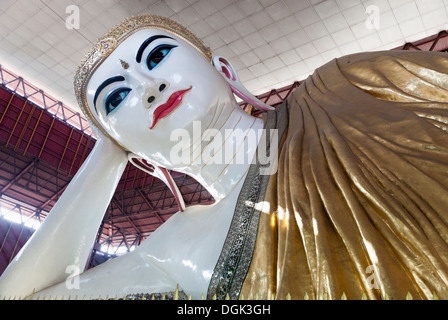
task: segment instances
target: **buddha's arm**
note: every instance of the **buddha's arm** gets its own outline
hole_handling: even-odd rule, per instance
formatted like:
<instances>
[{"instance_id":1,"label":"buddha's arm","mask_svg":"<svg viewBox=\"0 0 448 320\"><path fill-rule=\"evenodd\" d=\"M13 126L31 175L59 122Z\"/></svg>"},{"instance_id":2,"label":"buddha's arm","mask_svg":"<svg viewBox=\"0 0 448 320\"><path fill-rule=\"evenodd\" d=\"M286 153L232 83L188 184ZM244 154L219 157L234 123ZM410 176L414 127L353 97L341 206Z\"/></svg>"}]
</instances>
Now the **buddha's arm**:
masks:
<instances>
[{"instance_id":1,"label":"buddha's arm","mask_svg":"<svg viewBox=\"0 0 448 320\"><path fill-rule=\"evenodd\" d=\"M68 276L73 275L74 268L83 271L100 224L122 174L127 162L126 153L110 140L99 138L91 153L40 227L33 235L4 272L0 280L0 297L16 297L28 295L33 292L66 280Z\"/></svg>"}]
</instances>

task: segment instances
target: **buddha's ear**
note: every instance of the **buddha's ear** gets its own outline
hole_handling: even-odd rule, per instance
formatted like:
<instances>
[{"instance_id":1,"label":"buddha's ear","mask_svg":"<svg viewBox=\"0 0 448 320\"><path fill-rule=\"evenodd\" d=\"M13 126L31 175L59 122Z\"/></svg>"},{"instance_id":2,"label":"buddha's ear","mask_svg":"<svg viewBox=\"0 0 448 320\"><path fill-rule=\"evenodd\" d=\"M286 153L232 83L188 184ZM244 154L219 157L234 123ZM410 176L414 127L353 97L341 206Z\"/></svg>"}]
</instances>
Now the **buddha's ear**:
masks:
<instances>
[{"instance_id":1,"label":"buddha's ear","mask_svg":"<svg viewBox=\"0 0 448 320\"><path fill-rule=\"evenodd\" d=\"M223 76L230 86L232 92L246 102L260 110L266 111L270 110L274 110L274 108L261 101L248 91L240 81L238 77L235 69L228 60L220 56L214 56L213 59L213 64L217 71Z\"/></svg>"},{"instance_id":2,"label":"buddha's ear","mask_svg":"<svg viewBox=\"0 0 448 320\"><path fill-rule=\"evenodd\" d=\"M159 179L165 183L173 194L177 203L181 212L185 210L185 203L181 193L171 175L166 168L160 167L150 163L146 160L132 153L128 153L128 160L135 166L145 172Z\"/></svg>"}]
</instances>

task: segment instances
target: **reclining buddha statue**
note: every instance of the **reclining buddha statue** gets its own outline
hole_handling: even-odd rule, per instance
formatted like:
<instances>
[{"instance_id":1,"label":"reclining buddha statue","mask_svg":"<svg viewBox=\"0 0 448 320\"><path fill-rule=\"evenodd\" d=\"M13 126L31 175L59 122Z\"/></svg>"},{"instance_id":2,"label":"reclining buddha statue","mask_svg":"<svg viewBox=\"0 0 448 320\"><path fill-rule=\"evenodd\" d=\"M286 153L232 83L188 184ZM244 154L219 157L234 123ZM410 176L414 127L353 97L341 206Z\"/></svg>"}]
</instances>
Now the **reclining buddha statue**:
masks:
<instances>
[{"instance_id":1,"label":"reclining buddha statue","mask_svg":"<svg viewBox=\"0 0 448 320\"><path fill-rule=\"evenodd\" d=\"M0 297L125 296L130 294L173 292L176 288L198 300L200 296L235 299L270 298L284 299L288 294L294 299L340 299L343 295L349 299L403 299L410 294L415 299L448 298L448 58L446 53L397 51L359 53L335 59L319 68L281 105L275 109L262 103L244 89L230 63L224 57L215 57L202 41L174 21L159 16L143 15L126 19L100 39L82 62L75 76L75 91L79 104L95 131L97 141L91 153L45 220L4 272L0 280ZM154 232L135 250L83 272L105 211L128 161L162 179L176 196L181 209ZM190 175L208 190L215 200L213 204L184 207L180 193L169 174L171 170ZM240 108L235 94L263 111L262 117L254 117ZM77 289L67 287L67 266L79 266Z\"/></svg>"}]
</instances>

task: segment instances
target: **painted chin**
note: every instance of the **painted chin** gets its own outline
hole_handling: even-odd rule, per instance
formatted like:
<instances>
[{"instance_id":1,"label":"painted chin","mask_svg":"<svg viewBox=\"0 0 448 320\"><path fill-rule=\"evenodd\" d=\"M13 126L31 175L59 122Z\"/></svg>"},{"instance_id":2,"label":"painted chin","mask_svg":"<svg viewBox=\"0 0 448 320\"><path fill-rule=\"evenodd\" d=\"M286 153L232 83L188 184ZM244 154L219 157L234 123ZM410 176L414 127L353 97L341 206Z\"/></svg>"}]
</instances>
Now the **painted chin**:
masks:
<instances>
[{"instance_id":1,"label":"painted chin","mask_svg":"<svg viewBox=\"0 0 448 320\"><path fill-rule=\"evenodd\" d=\"M191 85L189 89L182 90L175 92L168 98L167 102L161 105L156 108L153 114L153 119L151 127L149 128L150 130L154 129L158 122L163 119L167 117L172 113L182 104L184 96L189 92L191 91L192 87Z\"/></svg>"}]
</instances>

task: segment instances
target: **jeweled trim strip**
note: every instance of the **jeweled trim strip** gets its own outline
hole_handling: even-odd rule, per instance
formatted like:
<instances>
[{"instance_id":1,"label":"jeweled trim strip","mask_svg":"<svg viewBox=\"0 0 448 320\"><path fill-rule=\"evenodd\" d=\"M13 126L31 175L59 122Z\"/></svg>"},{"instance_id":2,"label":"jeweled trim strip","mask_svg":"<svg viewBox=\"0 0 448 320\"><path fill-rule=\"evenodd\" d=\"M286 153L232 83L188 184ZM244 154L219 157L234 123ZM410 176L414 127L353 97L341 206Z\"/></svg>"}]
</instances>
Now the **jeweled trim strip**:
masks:
<instances>
[{"instance_id":1,"label":"jeweled trim strip","mask_svg":"<svg viewBox=\"0 0 448 320\"><path fill-rule=\"evenodd\" d=\"M228 294L230 299L237 300L239 296L253 257L258 229L259 220L261 212L257 203L264 200L267 186L270 176L260 174L262 166L258 161L259 157L256 157L257 162L251 165L236 204L234 215L223 248L212 275L207 294L207 299L212 299L216 294L216 299L220 300L224 300ZM287 105L284 103L274 111L268 111L267 118L264 129L264 133L268 133L270 129L278 129L278 142L280 143L281 137L286 127L287 119ZM266 144L266 150L269 154L271 147L269 141ZM265 139L264 135L261 139Z\"/></svg>"}]
</instances>

